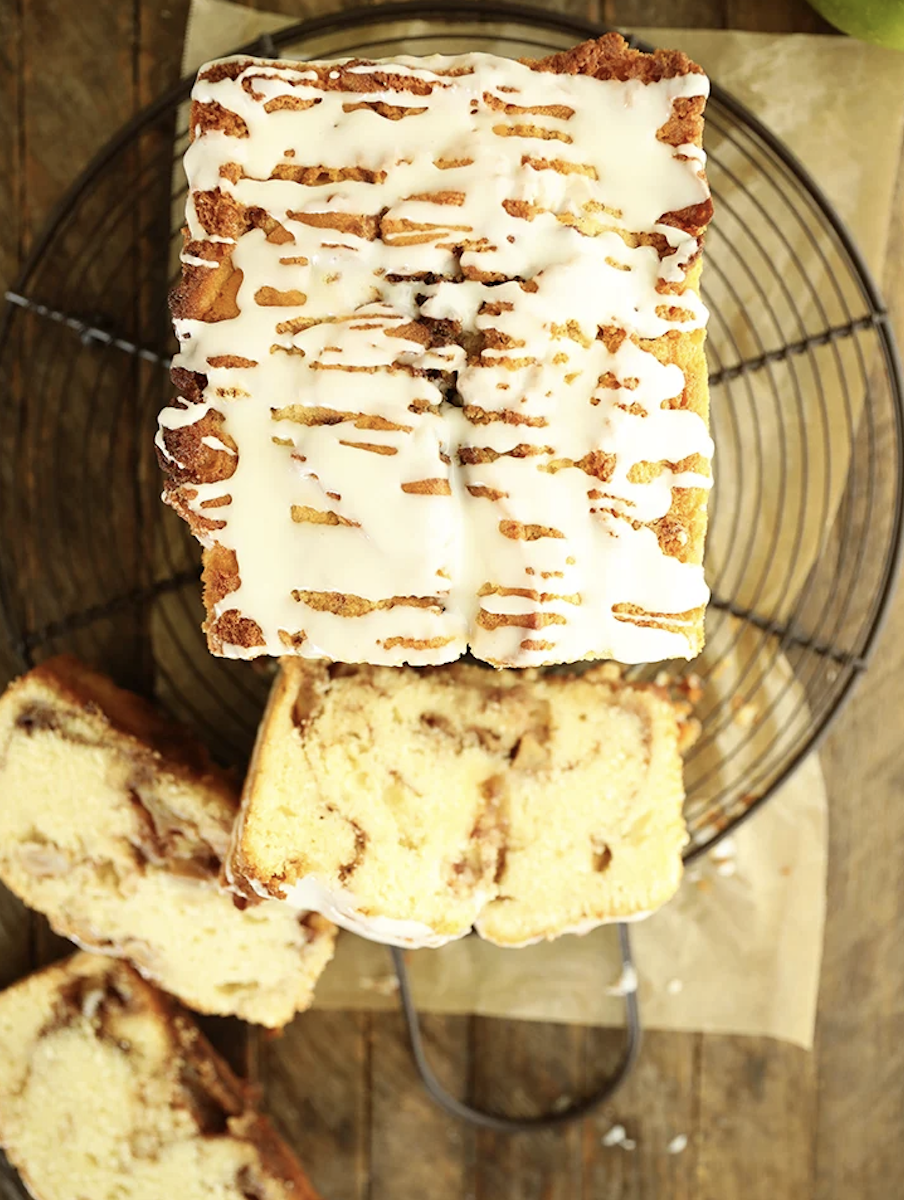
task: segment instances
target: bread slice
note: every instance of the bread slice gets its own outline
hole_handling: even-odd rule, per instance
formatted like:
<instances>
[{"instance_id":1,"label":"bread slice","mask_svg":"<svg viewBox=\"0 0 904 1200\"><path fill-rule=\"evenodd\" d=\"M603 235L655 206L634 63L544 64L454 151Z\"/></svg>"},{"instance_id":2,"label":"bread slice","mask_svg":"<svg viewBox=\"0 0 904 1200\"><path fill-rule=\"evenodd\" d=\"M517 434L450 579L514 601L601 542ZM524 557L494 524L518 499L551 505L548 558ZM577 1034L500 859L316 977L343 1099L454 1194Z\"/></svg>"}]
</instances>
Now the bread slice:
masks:
<instances>
[{"instance_id":1,"label":"bread slice","mask_svg":"<svg viewBox=\"0 0 904 1200\"><path fill-rule=\"evenodd\" d=\"M215 1053L190 1018L122 961L80 953L21 981L0 995L0 1143L36 1200L300 1200L316 1200L316 1194L296 1160L265 1117L254 1110L249 1092Z\"/></svg>"},{"instance_id":2,"label":"bread slice","mask_svg":"<svg viewBox=\"0 0 904 1200\"><path fill-rule=\"evenodd\" d=\"M708 82L699 67L677 52L639 53L613 33L543 60L518 62L486 54L302 63L231 57L202 67L193 91L183 276L172 298L179 346L172 373L178 396L161 413L157 444L169 501L203 544L207 636L211 652L231 657L285 655L390 665L450 663L466 652L495 665L529 667L593 658L635 662L694 656L701 650L707 589L701 566L711 474L700 254L711 210L701 139Z\"/></svg>"},{"instance_id":3,"label":"bread slice","mask_svg":"<svg viewBox=\"0 0 904 1200\"><path fill-rule=\"evenodd\" d=\"M248 906L221 886L219 877L238 806L237 784L211 764L204 749L185 732L163 720L149 705L68 656L50 659L10 686L0 701L0 879L26 903L46 915L55 929L84 947L122 956L189 1006L206 1013L232 1014L269 1026L280 1027L311 1003L314 985L333 953L335 928L318 914L292 913L280 905Z\"/></svg>"},{"instance_id":4,"label":"bread slice","mask_svg":"<svg viewBox=\"0 0 904 1200\"><path fill-rule=\"evenodd\" d=\"M554 677L460 665L429 669L331 667L286 658L261 727L227 869L236 887L319 911L363 936L400 945L439 945L472 929L500 945L516 945L646 914L672 897L681 877L685 837L678 712L662 690L623 682L612 667L593 668L580 677Z\"/></svg>"}]
</instances>

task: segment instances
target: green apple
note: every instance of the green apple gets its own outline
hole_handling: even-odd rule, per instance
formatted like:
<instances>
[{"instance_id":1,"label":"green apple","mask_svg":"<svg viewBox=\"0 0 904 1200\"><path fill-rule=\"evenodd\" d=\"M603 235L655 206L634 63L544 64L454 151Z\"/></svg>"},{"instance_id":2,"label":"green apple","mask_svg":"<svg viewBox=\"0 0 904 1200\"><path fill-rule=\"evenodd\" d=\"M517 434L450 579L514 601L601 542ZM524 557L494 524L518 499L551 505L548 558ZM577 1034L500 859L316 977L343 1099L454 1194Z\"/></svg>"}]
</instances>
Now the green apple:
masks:
<instances>
[{"instance_id":1,"label":"green apple","mask_svg":"<svg viewBox=\"0 0 904 1200\"><path fill-rule=\"evenodd\" d=\"M811 0L812 5L828 20L839 29L857 38L891 48L904 49L904 0Z\"/></svg>"}]
</instances>

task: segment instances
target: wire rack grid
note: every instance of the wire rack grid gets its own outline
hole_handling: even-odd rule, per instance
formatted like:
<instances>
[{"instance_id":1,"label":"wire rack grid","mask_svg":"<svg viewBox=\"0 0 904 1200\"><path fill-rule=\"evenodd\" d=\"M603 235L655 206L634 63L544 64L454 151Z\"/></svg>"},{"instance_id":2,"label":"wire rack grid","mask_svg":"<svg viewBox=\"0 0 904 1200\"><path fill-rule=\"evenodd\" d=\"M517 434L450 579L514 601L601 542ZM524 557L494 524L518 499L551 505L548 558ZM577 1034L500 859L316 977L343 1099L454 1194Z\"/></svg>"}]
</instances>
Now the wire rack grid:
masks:
<instances>
[{"instance_id":1,"label":"wire rack grid","mask_svg":"<svg viewBox=\"0 0 904 1200\"><path fill-rule=\"evenodd\" d=\"M711 504L708 571L713 597L707 621L707 648L700 660L637 669L646 678L666 670L695 701L702 731L686 762L689 859L705 852L771 796L825 733L870 659L897 573L904 511L904 406L901 368L885 307L859 252L828 200L786 147L737 101L715 85L707 114L708 172L718 213L708 238L704 294L712 315L708 346L718 478ZM180 158L186 145L186 79L132 120L98 155L64 199L8 294L0 326L0 447L0 612L11 652L23 668L58 650L69 649L151 695L196 730L222 761L241 765L247 757L270 682L269 666L213 659L200 632L199 550L181 521L161 505L153 444L156 415L170 397L168 371L173 345L166 300L177 270L185 190ZM603 31L573 17L510 5L400 3L308 20L243 48L264 57L318 57L488 50L513 56L540 56ZM402 955L393 952L415 1059L426 1088L450 1113L494 1130L531 1130L581 1117L613 1094L635 1061L641 1036L637 997L626 993L626 1046L616 1073L591 1096L530 1120L479 1111L446 1094L427 1063ZM633 972L627 925L618 934L625 972Z\"/></svg>"},{"instance_id":2,"label":"wire rack grid","mask_svg":"<svg viewBox=\"0 0 904 1200\"><path fill-rule=\"evenodd\" d=\"M883 302L856 247L827 199L787 149L735 100L715 85L707 114L708 171L718 212L708 240L704 292L712 315L708 344L717 473L711 508L708 569L713 595L707 623L707 650L697 664L664 664L696 699L703 732L686 760L690 858L703 852L771 795L826 731L869 659L896 574L904 500L901 370ZM11 649L24 667L61 648L72 649L149 692L199 732L222 760L241 764L247 756L269 684L269 668L212 659L201 638L197 548L181 521L161 505L152 439L156 414L169 398L168 367L173 344L165 300L178 262L183 207L186 79L138 116L101 152L63 201L7 297L0 332L0 369L6 401L0 413L0 602ZM408 4L320 18L260 40L257 54L307 57L492 48L513 55L540 55L600 31L574 18L513 7L463 3L455 6ZM638 672L655 678L662 665Z\"/></svg>"}]
</instances>

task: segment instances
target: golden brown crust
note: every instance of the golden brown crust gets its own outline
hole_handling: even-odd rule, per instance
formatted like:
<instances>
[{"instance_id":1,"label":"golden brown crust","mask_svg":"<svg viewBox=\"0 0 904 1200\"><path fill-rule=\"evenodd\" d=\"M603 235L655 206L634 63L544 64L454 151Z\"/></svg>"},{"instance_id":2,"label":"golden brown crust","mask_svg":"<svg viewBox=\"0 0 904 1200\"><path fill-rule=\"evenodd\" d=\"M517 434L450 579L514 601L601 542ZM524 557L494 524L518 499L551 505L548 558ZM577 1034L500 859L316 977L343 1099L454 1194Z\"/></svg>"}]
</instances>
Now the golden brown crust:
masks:
<instances>
[{"instance_id":1,"label":"golden brown crust","mask_svg":"<svg viewBox=\"0 0 904 1200\"><path fill-rule=\"evenodd\" d=\"M600 80L623 80L638 79L645 83L655 82L688 74L704 74L703 69L680 50L657 50L645 52L631 48L620 34L612 32L595 39L590 39L567 50L555 53L538 60L526 59L522 60L534 69L566 74L584 74Z\"/></svg>"},{"instance_id":2,"label":"golden brown crust","mask_svg":"<svg viewBox=\"0 0 904 1200\"><path fill-rule=\"evenodd\" d=\"M281 710L291 690L297 692L293 704L293 720L296 728L303 734L306 724L318 711L321 698L329 687L330 669L323 660L293 659L284 660L293 664L291 671L280 670L271 687L246 777L246 790L254 778L267 748L262 734L274 714ZM252 903L260 903L264 893L276 899L284 899L284 892L262 869L254 854L254 838L247 827L248 805L243 805L233 831L232 843L226 867L226 873L230 886Z\"/></svg>"},{"instance_id":3,"label":"golden brown crust","mask_svg":"<svg viewBox=\"0 0 904 1200\"><path fill-rule=\"evenodd\" d=\"M231 775L223 771L213 763L207 750L188 730L163 715L148 701L132 692L120 688L108 677L86 665L71 654L63 654L47 659L11 685L6 694L11 700L32 681L43 683L64 703L107 725L114 731L133 741L137 752L145 754L149 751L163 759L174 773L202 777L207 784L218 787L230 808L236 808L238 803L237 787Z\"/></svg>"},{"instance_id":4,"label":"golden brown crust","mask_svg":"<svg viewBox=\"0 0 904 1200\"><path fill-rule=\"evenodd\" d=\"M145 981L137 971L122 960L79 953L17 983L0 996L0 1006L19 989L34 989L36 984L52 980L58 995L39 1038L82 1016L88 1003L98 1011L97 1036L103 1037L103 1001L91 998L107 995L116 1006L155 1023L168 1039L171 1062L177 1065L178 1081L171 1103L191 1114L200 1137L247 1143L255 1152L256 1166L237 1182L247 1196L265 1195L255 1187L266 1186L268 1197L275 1185L288 1200L318 1200L317 1194L296 1158L266 1116L255 1110L256 1091L239 1079L212 1047L188 1013L172 999ZM38 1174L31 1163L18 1162L19 1171L38 1185L34 1194L40 1194ZM129 1055L128 1043L118 1042L121 1053ZM136 1074L142 1070L139 1059Z\"/></svg>"},{"instance_id":5,"label":"golden brown crust","mask_svg":"<svg viewBox=\"0 0 904 1200\"><path fill-rule=\"evenodd\" d=\"M632 49L620 34L611 33L539 60L522 60L536 70L568 74L584 74L600 80L639 80L645 84L689 74L704 74L703 69L680 50L658 50L644 52ZM670 119L659 131L657 137L671 145L702 144L704 97L676 98ZM711 201L698 206L697 225L701 230L712 216Z\"/></svg>"}]
</instances>

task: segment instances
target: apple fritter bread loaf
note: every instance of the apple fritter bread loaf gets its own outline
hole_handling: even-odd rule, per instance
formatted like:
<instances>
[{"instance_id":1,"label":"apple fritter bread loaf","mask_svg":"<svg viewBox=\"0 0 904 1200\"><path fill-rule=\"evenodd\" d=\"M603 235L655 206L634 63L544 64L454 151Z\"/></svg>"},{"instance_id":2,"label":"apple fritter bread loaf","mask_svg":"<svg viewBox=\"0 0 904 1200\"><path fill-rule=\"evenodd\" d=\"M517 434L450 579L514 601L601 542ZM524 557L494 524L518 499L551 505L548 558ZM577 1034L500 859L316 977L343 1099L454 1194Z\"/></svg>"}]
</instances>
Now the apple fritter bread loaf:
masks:
<instances>
[{"instance_id":1,"label":"apple fritter bread loaf","mask_svg":"<svg viewBox=\"0 0 904 1200\"><path fill-rule=\"evenodd\" d=\"M599 657L631 662L693 656L701 649L707 592L701 564L711 472L703 305L698 294L701 244L712 211L700 140L708 79L680 52L639 53L612 34L542 60L519 62L488 55L309 63L230 58L202 67L193 92L183 273L172 302L180 348L172 375L179 395L161 414L157 445L167 479L165 496L203 542L207 636L213 653L246 658L269 654L391 665L449 663L466 651L495 665L534 666Z\"/></svg>"},{"instance_id":2,"label":"apple fritter bread loaf","mask_svg":"<svg viewBox=\"0 0 904 1200\"><path fill-rule=\"evenodd\" d=\"M428 669L332 666L286 658L261 727L227 869L234 884L252 896L276 897L293 906L315 909L365 937L401 945L437 945L475 929L501 945L516 945L644 915L669 900L680 882L685 835L679 713L661 688L623 682L612 665L595 667L576 678L509 670L495 672L463 664Z\"/></svg>"}]
</instances>

